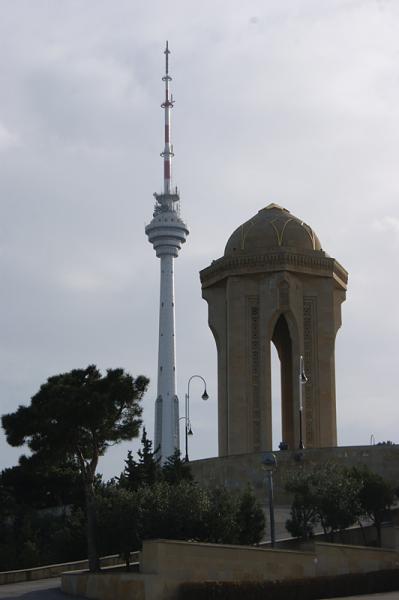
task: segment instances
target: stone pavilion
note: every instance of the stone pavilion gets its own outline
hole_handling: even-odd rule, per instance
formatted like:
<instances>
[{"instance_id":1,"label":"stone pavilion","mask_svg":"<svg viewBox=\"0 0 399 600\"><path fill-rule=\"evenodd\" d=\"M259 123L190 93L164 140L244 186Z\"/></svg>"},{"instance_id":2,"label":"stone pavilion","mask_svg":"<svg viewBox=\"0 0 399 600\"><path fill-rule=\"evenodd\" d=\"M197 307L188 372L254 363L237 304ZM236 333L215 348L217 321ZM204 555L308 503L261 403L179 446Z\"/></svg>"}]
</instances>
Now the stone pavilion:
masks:
<instances>
[{"instance_id":1,"label":"stone pavilion","mask_svg":"<svg viewBox=\"0 0 399 600\"><path fill-rule=\"evenodd\" d=\"M300 357L304 357L304 367L308 381L303 387L303 416L302 437L306 448L336 447L337 441L335 387L335 338L341 323L341 305L345 298L348 275L345 269L324 251L317 236L310 226L279 205L270 204L236 229L227 242L223 256L201 271L202 294L208 304L210 326L216 342L218 359L218 410L219 456L258 452L272 449L271 388L271 343L275 344L281 364L282 437L290 448L298 448L300 437L299 415L300 397L299 387Z\"/></svg>"}]
</instances>

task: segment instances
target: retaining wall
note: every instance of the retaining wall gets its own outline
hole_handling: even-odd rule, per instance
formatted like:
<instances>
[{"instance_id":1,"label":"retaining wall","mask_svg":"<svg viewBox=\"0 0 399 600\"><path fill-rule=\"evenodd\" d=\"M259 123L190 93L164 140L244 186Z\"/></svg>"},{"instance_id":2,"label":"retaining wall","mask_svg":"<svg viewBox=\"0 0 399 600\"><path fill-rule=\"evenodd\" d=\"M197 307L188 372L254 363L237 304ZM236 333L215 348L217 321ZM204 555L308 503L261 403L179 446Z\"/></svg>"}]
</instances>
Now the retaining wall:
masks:
<instances>
[{"instance_id":1,"label":"retaining wall","mask_svg":"<svg viewBox=\"0 0 399 600\"><path fill-rule=\"evenodd\" d=\"M381 446L358 446L276 451L277 467L273 475L275 499L276 504L287 505L291 504L291 496L285 492L285 484L291 473L306 468L325 464L330 461L349 467L366 465L373 471L379 474L392 483L399 485L399 445L383 445ZM211 458L192 461L190 464L195 480L204 485L224 485L231 489L242 489L249 483L253 488L259 500L264 503L267 495L266 486L266 474L262 467L262 453L245 454Z\"/></svg>"},{"instance_id":2,"label":"retaining wall","mask_svg":"<svg viewBox=\"0 0 399 600\"><path fill-rule=\"evenodd\" d=\"M70 571L75 571L88 569L88 560L86 560L42 566L34 568L11 571L0 572L0 585L51 578L60 576L63 572ZM100 558L101 567L114 566L121 564L121 559L119 555L114 555L110 556ZM138 561L139 553L135 552L131 554L131 562L135 562Z\"/></svg>"},{"instance_id":3,"label":"retaining wall","mask_svg":"<svg viewBox=\"0 0 399 600\"><path fill-rule=\"evenodd\" d=\"M324 575L338 575L346 573L360 573L399 568L399 554L392 550L322 543L315 543L311 552L307 552L212 544L205 544L166 540L144 541L140 562L140 573L126 573L104 572L97 574L81 573L66 573L62 575L62 590L66 593L99 600L126 600L133 598L137 600L174 600L177 596L179 587L183 582L214 581L269 581L294 579Z\"/></svg>"}]
</instances>

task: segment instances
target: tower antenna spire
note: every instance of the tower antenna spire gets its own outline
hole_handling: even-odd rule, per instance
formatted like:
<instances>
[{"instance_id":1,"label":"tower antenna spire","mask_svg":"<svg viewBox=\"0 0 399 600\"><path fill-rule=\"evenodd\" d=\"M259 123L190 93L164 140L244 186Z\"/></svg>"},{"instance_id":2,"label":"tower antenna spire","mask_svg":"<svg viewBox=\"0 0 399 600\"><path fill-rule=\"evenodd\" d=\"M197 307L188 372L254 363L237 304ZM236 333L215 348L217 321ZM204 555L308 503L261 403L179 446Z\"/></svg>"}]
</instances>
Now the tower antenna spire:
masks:
<instances>
[{"instance_id":1,"label":"tower antenna spire","mask_svg":"<svg viewBox=\"0 0 399 600\"><path fill-rule=\"evenodd\" d=\"M166 47L164 52L166 60L166 75L168 75L168 56L170 53L170 51L168 47L168 39L166 42Z\"/></svg>"},{"instance_id":2,"label":"tower antenna spire","mask_svg":"<svg viewBox=\"0 0 399 600\"><path fill-rule=\"evenodd\" d=\"M164 187L163 191L166 196L172 193L171 183L172 179L172 157L174 156L173 149L171 142L171 109L174 103L172 96L170 95L169 84L173 79L169 76L169 56L170 52L167 40L164 52L165 56L165 75L161 78L165 83L165 99L161 106L164 110L165 121L164 136L164 149L161 155L164 160Z\"/></svg>"},{"instance_id":3,"label":"tower antenna spire","mask_svg":"<svg viewBox=\"0 0 399 600\"><path fill-rule=\"evenodd\" d=\"M159 318L157 397L155 404L155 447L162 463L179 448L179 404L176 388L175 310L174 273L174 262L189 232L187 226L181 218L179 205L180 201L177 188L172 190L171 181L171 159L173 155L173 147L171 143L170 128L171 109L173 105L173 99L169 89L171 78L169 74L169 58L170 50L166 41L165 56L165 74L162 79L165 83L165 99L161 106L164 110L165 128L164 150L161 154L164 162L164 181L163 192L159 194L155 193L155 207L152 221L146 227L145 231L156 252L156 256L160 259L160 295Z\"/></svg>"}]
</instances>

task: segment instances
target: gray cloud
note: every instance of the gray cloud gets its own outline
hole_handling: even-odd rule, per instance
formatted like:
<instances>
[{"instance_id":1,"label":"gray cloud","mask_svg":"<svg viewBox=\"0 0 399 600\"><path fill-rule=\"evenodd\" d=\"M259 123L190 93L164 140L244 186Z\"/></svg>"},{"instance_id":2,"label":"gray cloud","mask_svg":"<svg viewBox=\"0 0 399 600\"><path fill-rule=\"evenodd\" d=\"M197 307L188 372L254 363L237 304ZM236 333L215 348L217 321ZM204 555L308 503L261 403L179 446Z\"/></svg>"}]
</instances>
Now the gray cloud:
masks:
<instances>
[{"instance_id":1,"label":"gray cloud","mask_svg":"<svg viewBox=\"0 0 399 600\"><path fill-rule=\"evenodd\" d=\"M0 71L0 264L2 284L0 375L2 414L26 402L48 375L94 362L102 368L120 365L137 375L141 371L152 378L151 388L144 401L146 426L152 432L157 345L158 262L144 235L144 224L151 219L154 192L161 188L162 94L163 43L168 37L172 50L171 64L176 105L174 113L175 179L181 190L182 212L192 231L176 265L178 376L181 399L189 376L198 371L208 379L211 399L205 405L193 387L193 457L216 454L216 351L207 323L207 306L201 298L198 271L222 254L229 233L263 206L273 201L284 205L315 228L327 252L337 258L350 272L349 293L343 309L343 325L337 339L337 396L340 443L367 443L372 432L378 439L395 438L399 408L395 399L398 325L396 301L398 294L398 180L397 165L399 131L398 6L392 2L333 0L327 4L312 0L295 0L282 4L255 0L249 4L206 0L200 6L179 1L143 3L93 1L12 0L2 3ZM112 449L101 465L107 477L120 470L128 445ZM9 448L1 437L2 467L14 463L19 453Z\"/></svg>"}]
</instances>

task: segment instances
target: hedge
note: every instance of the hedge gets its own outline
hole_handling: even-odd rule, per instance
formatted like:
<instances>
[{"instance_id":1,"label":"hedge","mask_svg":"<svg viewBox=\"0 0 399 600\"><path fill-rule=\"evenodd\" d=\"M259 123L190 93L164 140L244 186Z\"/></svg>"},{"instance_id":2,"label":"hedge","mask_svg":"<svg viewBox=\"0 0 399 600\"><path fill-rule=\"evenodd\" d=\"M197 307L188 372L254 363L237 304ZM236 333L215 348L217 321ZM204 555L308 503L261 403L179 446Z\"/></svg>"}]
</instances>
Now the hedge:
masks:
<instances>
[{"instance_id":1,"label":"hedge","mask_svg":"<svg viewBox=\"0 0 399 600\"><path fill-rule=\"evenodd\" d=\"M399 590L399 569L393 569L366 573L319 577L280 581L250 582L251 581L237 582L232 581L224 582L216 582L212 581L189 583L182 584L179 589L178 600L293 600L318 600L329 598L394 591Z\"/></svg>"}]
</instances>

